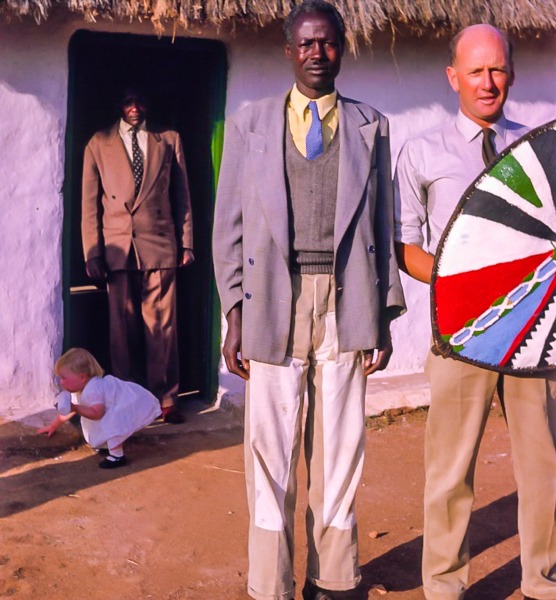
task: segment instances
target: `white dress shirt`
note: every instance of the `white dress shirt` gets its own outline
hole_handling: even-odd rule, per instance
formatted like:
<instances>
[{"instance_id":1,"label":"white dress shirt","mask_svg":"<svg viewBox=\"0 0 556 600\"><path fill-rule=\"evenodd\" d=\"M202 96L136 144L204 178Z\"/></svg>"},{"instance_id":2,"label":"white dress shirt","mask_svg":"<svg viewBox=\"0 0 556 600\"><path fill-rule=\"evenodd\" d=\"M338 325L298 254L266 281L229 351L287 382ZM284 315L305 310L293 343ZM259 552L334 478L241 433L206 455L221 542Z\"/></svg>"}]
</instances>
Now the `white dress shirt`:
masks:
<instances>
[{"instance_id":1,"label":"white dress shirt","mask_svg":"<svg viewBox=\"0 0 556 600\"><path fill-rule=\"evenodd\" d=\"M133 162L132 145L132 133L133 127L124 120L120 118L119 133L124 145L126 152L131 163ZM137 138L140 151L143 159L143 163L145 162L147 155L147 141L148 137L146 127L146 122L144 121L137 127Z\"/></svg>"},{"instance_id":2,"label":"white dress shirt","mask_svg":"<svg viewBox=\"0 0 556 600\"><path fill-rule=\"evenodd\" d=\"M466 190L485 167L482 157L482 143L483 139L481 126L469 119L460 111L455 119L436 128L423 132L408 140L403 147L398 159L395 176L395 241L416 245L434 254L443 232L459 201ZM495 131L494 142L497 153L501 151L528 131L528 127L508 120L503 117L491 127Z\"/></svg>"}]
</instances>

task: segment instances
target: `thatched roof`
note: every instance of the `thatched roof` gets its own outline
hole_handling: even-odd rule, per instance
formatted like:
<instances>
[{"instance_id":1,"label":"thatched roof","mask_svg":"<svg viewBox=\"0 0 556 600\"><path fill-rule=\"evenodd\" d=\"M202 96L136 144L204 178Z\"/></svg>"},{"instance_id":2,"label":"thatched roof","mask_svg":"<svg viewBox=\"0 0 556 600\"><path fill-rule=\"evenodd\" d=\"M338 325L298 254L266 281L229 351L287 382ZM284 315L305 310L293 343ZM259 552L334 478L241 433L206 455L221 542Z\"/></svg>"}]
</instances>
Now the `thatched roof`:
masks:
<instances>
[{"instance_id":1,"label":"thatched roof","mask_svg":"<svg viewBox=\"0 0 556 600\"><path fill-rule=\"evenodd\" d=\"M479 22L488 22L517 35L523 35L556 29L556 0L336 0L336 5L345 18L350 44L354 48L358 37L369 43L374 32L403 25L418 34L430 32L440 35L452 33L467 25ZM262 26L285 17L295 1L279 0L0 0L0 14L6 16L32 16L38 22L47 18L51 9L61 6L72 12L82 14L87 21L94 21L103 18L134 20L151 20L157 33L171 31L177 26L187 29L194 24L199 25L206 24L218 27L242 24Z\"/></svg>"}]
</instances>

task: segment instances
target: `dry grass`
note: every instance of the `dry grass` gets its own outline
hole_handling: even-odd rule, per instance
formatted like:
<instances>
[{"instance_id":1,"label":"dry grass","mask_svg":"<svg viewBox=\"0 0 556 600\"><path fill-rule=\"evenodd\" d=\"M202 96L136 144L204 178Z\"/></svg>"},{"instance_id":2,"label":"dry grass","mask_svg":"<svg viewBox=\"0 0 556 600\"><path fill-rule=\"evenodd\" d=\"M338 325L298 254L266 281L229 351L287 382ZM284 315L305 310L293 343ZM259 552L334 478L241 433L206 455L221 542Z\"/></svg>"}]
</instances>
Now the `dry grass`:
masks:
<instances>
[{"instance_id":1,"label":"dry grass","mask_svg":"<svg viewBox=\"0 0 556 600\"><path fill-rule=\"evenodd\" d=\"M343 15L346 22L348 43L351 50L356 53L358 44L370 44L375 31L391 30L394 36L398 28L409 29L413 34L435 36L449 35L472 23L487 22L520 36L526 36L556 29L556 3L550 0L426 0L338 0L334 3ZM38 23L47 18L53 6L65 6L69 11L82 14L86 21L95 21L99 18L151 21L157 34L175 33L177 26L186 30L192 25L206 25L234 28L240 25L261 27L286 16L295 3L284 0L57 0L0 0L0 13L4 18L29 16L34 18Z\"/></svg>"}]
</instances>

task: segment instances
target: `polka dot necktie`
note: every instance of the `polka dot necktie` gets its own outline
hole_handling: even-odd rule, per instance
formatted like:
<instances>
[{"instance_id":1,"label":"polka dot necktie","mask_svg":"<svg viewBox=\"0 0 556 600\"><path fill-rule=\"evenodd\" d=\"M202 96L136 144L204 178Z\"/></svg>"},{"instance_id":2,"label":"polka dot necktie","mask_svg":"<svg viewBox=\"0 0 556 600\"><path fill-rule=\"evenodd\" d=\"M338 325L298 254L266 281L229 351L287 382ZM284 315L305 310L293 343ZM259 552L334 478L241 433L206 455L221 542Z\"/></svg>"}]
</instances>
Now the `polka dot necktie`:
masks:
<instances>
[{"instance_id":1,"label":"polka dot necktie","mask_svg":"<svg viewBox=\"0 0 556 600\"><path fill-rule=\"evenodd\" d=\"M137 197L141 186L143 175L143 160L138 143L137 136L137 129L135 126L132 130L132 165L135 188L135 197Z\"/></svg>"},{"instance_id":2,"label":"polka dot necktie","mask_svg":"<svg viewBox=\"0 0 556 600\"><path fill-rule=\"evenodd\" d=\"M496 152L494 144L494 138L495 132L490 128L482 128L483 137L482 150L482 155L484 163L488 166L492 162L496 156Z\"/></svg>"},{"instance_id":3,"label":"polka dot necktie","mask_svg":"<svg viewBox=\"0 0 556 600\"><path fill-rule=\"evenodd\" d=\"M324 149L323 145L322 128L322 124L319 118L316 101L309 101L308 108L310 109L312 117L310 128L306 137L306 158L310 160L316 159L322 154Z\"/></svg>"}]
</instances>

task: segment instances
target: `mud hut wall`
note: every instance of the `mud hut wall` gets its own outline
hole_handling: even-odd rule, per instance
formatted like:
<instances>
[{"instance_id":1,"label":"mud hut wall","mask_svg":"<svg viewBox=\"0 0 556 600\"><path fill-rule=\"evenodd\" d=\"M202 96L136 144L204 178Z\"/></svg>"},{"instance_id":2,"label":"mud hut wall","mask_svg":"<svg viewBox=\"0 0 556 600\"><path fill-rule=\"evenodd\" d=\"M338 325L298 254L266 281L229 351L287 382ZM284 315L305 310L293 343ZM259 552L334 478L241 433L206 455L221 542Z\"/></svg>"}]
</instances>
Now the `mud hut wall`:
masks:
<instances>
[{"instance_id":1,"label":"mud hut wall","mask_svg":"<svg viewBox=\"0 0 556 600\"><path fill-rule=\"evenodd\" d=\"M0 417L14 418L37 414L51 406L54 384L51 367L61 350L63 335L62 276L62 241L64 152L68 81L67 50L71 35L80 28L152 35L150 24L125 24L105 21L85 26L81 20L58 16L39 26L31 22L0 24L0 199L2 210L0 229ZM380 34L371 48L361 48L358 57L346 54L338 85L340 92L370 103L390 117L394 160L405 137L451 116L458 106L444 76L446 41L400 38L392 45L391 35ZM260 32L239 32L235 37L219 32L196 31L192 33L223 40L228 46L229 70L226 113L230 114L244 104L269 95L284 93L291 84L291 67L284 58L280 27L272 26ZM556 91L553 77L556 35L518 42L516 52L517 79L508 106L508 115L535 125L556 116ZM395 353L389 369L390 374L414 372L422 369L429 333L427 287L404 279L410 311L394 324ZM222 389L234 389L239 385L221 371Z\"/></svg>"},{"instance_id":2,"label":"mud hut wall","mask_svg":"<svg viewBox=\"0 0 556 600\"><path fill-rule=\"evenodd\" d=\"M448 41L422 38L397 38L393 44L391 35L378 35L371 48L360 48L359 56L345 55L337 87L342 94L367 102L388 116L390 123L392 162L393 167L403 143L408 137L451 118L458 110L458 98L447 82L445 68L448 62ZM515 50L516 82L511 90L505 113L509 118L535 126L556 118L556 81L553 76L556 59L556 35L546 35L539 39L517 40ZM290 66L283 56L280 34L278 30L271 41L269 37L256 43L257 52L253 52L253 43L240 39L231 48L227 112L232 113L246 103L273 94L283 93L292 83ZM387 370L374 377L405 375L422 371L430 342L429 287L402 274L402 280L408 304L408 312L392 324L394 352ZM243 393L243 381L229 374L223 365L220 374L220 397L225 395L232 400ZM222 332L225 336L226 324L224 319Z\"/></svg>"},{"instance_id":3,"label":"mud hut wall","mask_svg":"<svg viewBox=\"0 0 556 600\"><path fill-rule=\"evenodd\" d=\"M64 135L67 81L67 41L45 28L25 28L17 27L0 27L0 204L1 208L0 235L0 415L8 417L35 413L51 403L53 363L61 348L62 336L61 237L63 211L62 190L64 167Z\"/></svg>"}]
</instances>

